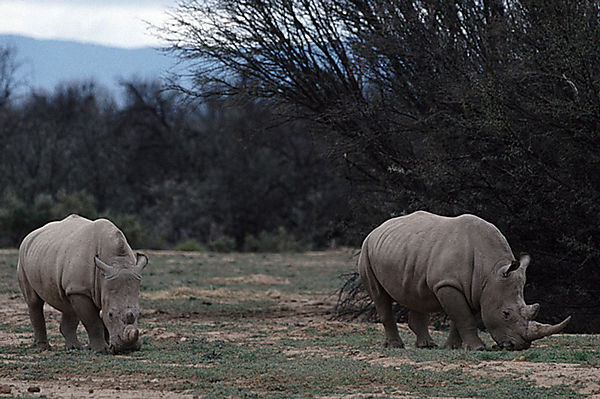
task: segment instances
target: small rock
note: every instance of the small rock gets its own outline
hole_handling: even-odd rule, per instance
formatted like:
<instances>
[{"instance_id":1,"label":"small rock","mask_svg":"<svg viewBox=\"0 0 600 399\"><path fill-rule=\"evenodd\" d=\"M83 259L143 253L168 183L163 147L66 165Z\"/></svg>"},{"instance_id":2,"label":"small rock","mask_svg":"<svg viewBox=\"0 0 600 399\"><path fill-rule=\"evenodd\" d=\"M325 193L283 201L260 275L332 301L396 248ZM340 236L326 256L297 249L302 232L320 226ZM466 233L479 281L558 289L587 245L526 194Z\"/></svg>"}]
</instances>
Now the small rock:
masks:
<instances>
[{"instance_id":1,"label":"small rock","mask_svg":"<svg viewBox=\"0 0 600 399\"><path fill-rule=\"evenodd\" d=\"M27 391L31 393L37 393L41 391L40 387L36 386L31 386L27 388Z\"/></svg>"},{"instance_id":2,"label":"small rock","mask_svg":"<svg viewBox=\"0 0 600 399\"><path fill-rule=\"evenodd\" d=\"M149 381L152 383L158 383L159 381L159 379L157 378L155 378Z\"/></svg>"},{"instance_id":3,"label":"small rock","mask_svg":"<svg viewBox=\"0 0 600 399\"><path fill-rule=\"evenodd\" d=\"M12 388L8 385L0 385L0 394L11 394Z\"/></svg>"},{"instance_id":4,"label":"small rock","mask_svg":"<svg viewBox=\"0 0 600 399\"><path fill-rule=\"evenodd\" d=\"M272 298L274 299L278 299L281 298L281 293L279 291L275 290L269 290L268 292L267 290L267 295Z\"/></svg>"},{"instance_id":5,"label":"small rock","mask_svg":"<svg viewBox=\"0 0 600 399\"><path fill-rule=\"evenodd\" d=\"M94 390L93 389L89 389L88 392L89 394L93 394L94 392Z\"/></svg>"},{"instance_id":6,"label":"small rock","mask_svg":"<svg viewBox=\"0 0 600 399\"><path fill-rule=\"evenodd\" d=\"M513 359L514 362L521 362L526 360L526 357L522 355L523 356L516 357L518 358Z\"/></svg>"}]
</instances>

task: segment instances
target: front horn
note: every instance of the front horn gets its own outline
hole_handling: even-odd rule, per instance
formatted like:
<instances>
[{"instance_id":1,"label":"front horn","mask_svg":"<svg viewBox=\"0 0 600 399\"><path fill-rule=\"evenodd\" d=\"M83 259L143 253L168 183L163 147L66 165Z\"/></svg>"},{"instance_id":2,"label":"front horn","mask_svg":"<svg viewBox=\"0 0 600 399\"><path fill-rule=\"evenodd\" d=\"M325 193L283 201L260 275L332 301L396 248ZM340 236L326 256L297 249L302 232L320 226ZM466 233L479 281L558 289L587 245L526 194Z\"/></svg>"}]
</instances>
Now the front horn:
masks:
<instances>
[{"instance_id":1,"label":"front horn","mask_svg":"<svg viewBox=\"0 0 600 399\"><path fill-rule=\"evenodd\" d=\"M555 334L561 331L568 324L571 319L571 316L569 316L560 323L555 325L544 324L534 321L529 321L525 337L529 342L539 339Z\"/></svg>"}]
</instances>

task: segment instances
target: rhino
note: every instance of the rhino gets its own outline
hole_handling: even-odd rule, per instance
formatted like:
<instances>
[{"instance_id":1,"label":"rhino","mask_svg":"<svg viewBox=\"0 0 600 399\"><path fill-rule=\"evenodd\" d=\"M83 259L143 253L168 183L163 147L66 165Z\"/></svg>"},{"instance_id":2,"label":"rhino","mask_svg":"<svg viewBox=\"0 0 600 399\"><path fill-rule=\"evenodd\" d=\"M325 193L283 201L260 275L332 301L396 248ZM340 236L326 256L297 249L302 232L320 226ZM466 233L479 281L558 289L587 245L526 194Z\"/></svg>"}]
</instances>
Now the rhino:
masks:
<instances>
[{"instance_id":1,"label":"rhino","mask_svg":"<svg viewBox=\"0 0 600 399\"><path fill-rule=\"evenodd\" d=\"M477 333L479 315L483 324L500 349L521 350L529 348L532 341L557 333L569 323L570 316L555 326L533 321L539 309L539 304L528 305L524 302L523 293L526 280L526 269L532 259L525 253L516 260L506 239L494 225L476 216L467 214L455 217L444 217L421 210L408 215L389 219L369 233L362 245L358 266L361 280L374 303L385 330L385 346L403 348L404 344L399 335L392 307L393 300L408 309L408 326L416 334L416 347L437 347L428 330L429 313L444 311L450 320L450 331L444 348L464 348L470 350L486 350L485 346Z\"/></svg>"},{"instance_id":2,"label":"rhino","mask_svg":"<svg viewBox=\"0 0 600 399\"><path fill-rule=\"evenodd\" d=\"M77 337L76 331L81 320L87 332L89 340L88 349L101 353L117 353L139 350L141 346L141 338L138 327L138 320L140 312L139 297L142 270L149 261L144 254L133 252L124 235L113 223L106 219L92 221L77 215L71 215L60 221L51 222L27 235L20 245L18 258L17 275L20 288L26 302L34 332L34 346L49 348L43 308L45 302L61 312L60 331L65 339L65 347L70 350L83 348Z\"/></svg>"}]
</instances>

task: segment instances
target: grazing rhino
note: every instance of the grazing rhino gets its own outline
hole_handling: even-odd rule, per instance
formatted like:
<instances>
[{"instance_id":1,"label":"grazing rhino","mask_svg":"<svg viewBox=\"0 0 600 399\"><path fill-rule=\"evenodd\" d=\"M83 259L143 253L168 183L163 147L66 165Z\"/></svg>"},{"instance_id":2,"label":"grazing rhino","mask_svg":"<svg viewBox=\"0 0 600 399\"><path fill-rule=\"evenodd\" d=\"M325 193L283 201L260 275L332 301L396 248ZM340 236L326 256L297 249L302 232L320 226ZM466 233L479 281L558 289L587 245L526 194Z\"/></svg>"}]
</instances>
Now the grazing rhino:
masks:
<instances>
[{"instance_id":1,"label":"grazing rhino","mask_svg":"<svg viewBox=\"0 0 600 399\"><path fill-rule=\"evenodd\" d=\"M66 349L80 349L82 345L77 338L76 331L80 320L83 324L89 336L89 349L103 353L110 351L116 353L141 349L141 339L137 325L140 310L139 303L139 293L141 281L141 272L149 260L142 254L134 254L122 232L112 223L104 218L92 221L77 215L71 215L63 220L49 223L26 236L19 249L17 273L20 288L27 304L34 333L34 346L49 347L43 310L45 302L62 312L60 331L64 337Z\"/></svg>"},{"instance_id":2,"label":"grazing rhino","mask_svg":"<svg viewBox=\"0 0 600 399\"><path fill-rule=\"evenodd\" d=\"M399 336L392 308L393 300L409 309L408 326L417 336L416 347L436 347L428 331L429 312L445 311L450 320L450 331L445 347L450 348L464 347L470 350L484 350L485 346L477 334L476 314L480 314L483 323L499 347L511 350L527 349L533 341L561 331L570 320L570 316L558 325L547 325L533 321L539 308L538 304L526 305L523 298L527 267L530 261L529 255L522 255L519 261L515 259L506 239L495 226L473 215L464 215L456 217L444 217L421 211L409 215L390 219L372 231L364 240L358 264L361 280L374 302L385 329L386 346L403 348L404 344Z\"/></svg>"}]
</instances>

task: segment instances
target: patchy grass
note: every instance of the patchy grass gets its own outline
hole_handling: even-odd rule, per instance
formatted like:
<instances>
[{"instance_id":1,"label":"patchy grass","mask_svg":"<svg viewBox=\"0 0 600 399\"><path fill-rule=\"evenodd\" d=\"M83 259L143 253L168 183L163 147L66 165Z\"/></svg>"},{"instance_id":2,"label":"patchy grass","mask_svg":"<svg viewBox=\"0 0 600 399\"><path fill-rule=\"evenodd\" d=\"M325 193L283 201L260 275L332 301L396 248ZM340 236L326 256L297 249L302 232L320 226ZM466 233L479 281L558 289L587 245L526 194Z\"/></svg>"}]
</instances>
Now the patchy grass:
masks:
<instances>
[{"instance_id":1,"label":"patchy grass","mask_svg":"<svg viewBox=\"0 0 600 399\"><path fill-rule=\"evenodd\" d=\"M335 300L334 293L343 281L338 276L356 267L352 250L319 253L287 254L229 254L170 252L149 252L150 262L144 274L141 302L144 310L140 322L144 343L141 351L121 356L98 355L84 351L65 351L58 329L58 314L49 311L49 336L52 350L31 349L31 327L16 285L16 256L13 250L0 252L0 313L12 316L0 323L0 385L11 385L13 396L28 397L26 387L38 384L46 397L90 397L89 391L126 398L199 396L209 398L233 397L288 398L322 397L339 398L349 395L362 395L378 397L473 397L506 398L512 397L545 398L583 397L600 393L597 382L600 377L600 339L593 335L558 335L538 341L528 350L521 352L472 352L437 349L427 350L414 348L414 337L404 324L399 330L408 348L402 350L382 348L383 334L380 324L332 321L329 316ZM433 335L439 344L444 342L447 331L434 331ZM482 338L491 345L489 335L481 333ZM86 341L86 333L80 328L81 341Z\"/></svg>"}]
</instances>

